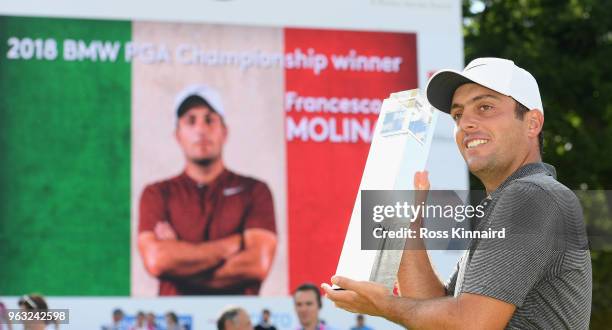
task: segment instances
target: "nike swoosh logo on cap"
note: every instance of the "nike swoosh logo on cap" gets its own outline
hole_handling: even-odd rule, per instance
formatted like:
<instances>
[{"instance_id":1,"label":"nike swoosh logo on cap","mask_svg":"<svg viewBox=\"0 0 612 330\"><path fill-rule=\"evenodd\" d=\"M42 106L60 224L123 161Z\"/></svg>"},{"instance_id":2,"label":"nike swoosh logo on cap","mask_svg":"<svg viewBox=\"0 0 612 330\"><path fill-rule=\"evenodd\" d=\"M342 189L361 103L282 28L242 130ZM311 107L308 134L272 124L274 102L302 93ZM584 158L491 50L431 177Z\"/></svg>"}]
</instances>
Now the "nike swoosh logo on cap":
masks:
<instances>
[{"instance_id":1,"label":"nike swoosh logo on cap","mask_svg":"<svg viewBox=\"0 0 612 330\"><path fill-rule=\"evenodd\" d=\"M487 65L486 63L482 63L484 64L480 64L465 68L464 71L470 70L477 67Z\"/></svg>"}]
</instances>

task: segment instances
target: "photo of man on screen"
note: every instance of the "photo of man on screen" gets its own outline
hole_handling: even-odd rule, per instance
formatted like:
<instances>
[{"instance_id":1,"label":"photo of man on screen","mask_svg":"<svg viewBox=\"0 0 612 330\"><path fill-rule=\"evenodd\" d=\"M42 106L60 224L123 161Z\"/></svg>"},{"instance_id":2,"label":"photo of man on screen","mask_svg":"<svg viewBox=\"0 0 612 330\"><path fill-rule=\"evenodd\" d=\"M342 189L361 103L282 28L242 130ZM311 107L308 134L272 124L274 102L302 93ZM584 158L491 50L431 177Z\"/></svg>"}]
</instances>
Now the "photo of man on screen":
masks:
<instances>
[{"instance_id":1,"label":"photo of man on screen","mask_svg":"<svg viewBox=\"0 0 612 330\"><path fill-rule=\"evenodd\" d=\"M272 194L264 182L237 174L227 169L223 161L223 150L228 134L224 110L220 95L213 89L203 85L195 85L187 88L178 95L175 108L176 114L175 137L185 157L186 164L182 173L172 178L147 185L141 195L139 210L138 235L138 248L147 272L160 280L159 295L256 295L272 264L277 244L277 238Z\"/></svg>"}]
</instances>

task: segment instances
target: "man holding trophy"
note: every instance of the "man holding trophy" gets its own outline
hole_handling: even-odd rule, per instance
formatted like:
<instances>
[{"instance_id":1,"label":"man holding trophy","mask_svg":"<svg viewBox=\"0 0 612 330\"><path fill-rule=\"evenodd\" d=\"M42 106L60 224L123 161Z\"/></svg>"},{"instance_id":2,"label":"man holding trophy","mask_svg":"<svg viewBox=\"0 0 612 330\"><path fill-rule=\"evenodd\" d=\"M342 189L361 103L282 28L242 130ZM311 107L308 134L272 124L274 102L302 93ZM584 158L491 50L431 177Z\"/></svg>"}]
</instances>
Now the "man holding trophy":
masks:
<instances>
[{"instance_id":1,"label":"man holding trophy","mask_svg":"<svg viewBox=\"0 0 612 330\"><path fill-rule=\"evenodd\" d=\"M591 265L581 207L575 195L555 179L556 174L553 167L542 162L541 152L542 144L541 134L544 121L544 112L537 82L531 74L508 60L496 58L479 58L469 63L463 71L443 70L432 76L426 89L426 97L430 104L439 110L450 114L455 122L455 142L471 173L481 180L488 196L481 203L486 213L476 226L480 229L504 229L509 234L503 239L473 239L449 280L443 284L437 277L425 249L405 249L397 275L398 295L394 295L387 287L377 283L334 276L331 282L343 290L337 290L326 284L321 285L329 297L339 307L352 312L381 316L408 328L570 328L586 329L589 325L592 283ZM417 172L414 179L415 190L429 190L427 172Z\"/></svg>"}]
</instances>

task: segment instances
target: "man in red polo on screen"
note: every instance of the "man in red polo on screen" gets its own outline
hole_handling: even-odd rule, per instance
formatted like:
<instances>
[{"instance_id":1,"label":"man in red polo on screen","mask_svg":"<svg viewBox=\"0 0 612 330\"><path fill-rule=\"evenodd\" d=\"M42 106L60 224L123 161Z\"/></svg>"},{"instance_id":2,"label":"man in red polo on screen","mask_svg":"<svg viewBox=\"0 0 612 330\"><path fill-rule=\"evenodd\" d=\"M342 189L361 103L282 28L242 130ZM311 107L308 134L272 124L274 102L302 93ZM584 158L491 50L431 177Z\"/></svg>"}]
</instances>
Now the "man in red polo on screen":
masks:
<instances>
[{"instance_id":1,"label":"man in red polo on screen","mask_svg":"<svg viewBox=\"0 0 612 330\"><path fill-rule=\"evenodd\" d=\"M138 231L138 247L147 271L160 280L159 295L193 295L258 294L260 286L270 270L277 243L272 195L266 184L258 180L236 174L225 167L222 155L228 132L224 118L224 110L219 94L207 86L190 86L178 96L176 106L176 138L185 156L185 170L178 176L148 185L141 194Z\"/></svg>"}]
</instances>

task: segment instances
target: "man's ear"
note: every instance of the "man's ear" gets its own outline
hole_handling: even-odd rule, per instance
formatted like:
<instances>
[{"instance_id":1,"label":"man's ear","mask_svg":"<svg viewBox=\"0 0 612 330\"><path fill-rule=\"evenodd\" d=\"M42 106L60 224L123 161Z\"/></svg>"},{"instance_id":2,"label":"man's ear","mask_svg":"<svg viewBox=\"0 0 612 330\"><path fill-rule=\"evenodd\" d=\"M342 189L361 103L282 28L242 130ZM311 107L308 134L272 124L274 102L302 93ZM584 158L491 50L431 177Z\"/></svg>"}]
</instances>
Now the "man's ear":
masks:
<instances>
[{"instance_id":1,"label":"man's ear","mask_svg":"<svg viewBox=\"0 0 612 330\"><path fill-rule=\"evenodd\" d=\"M543 128L544 121L544 117L541 111L536 109L533 109L527 113L527 114L528 134L529 137L537 138Z\"/></svg>"}]
</instances>

